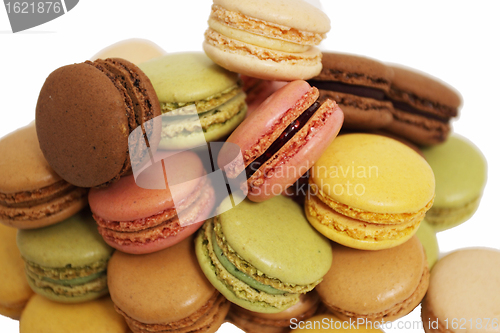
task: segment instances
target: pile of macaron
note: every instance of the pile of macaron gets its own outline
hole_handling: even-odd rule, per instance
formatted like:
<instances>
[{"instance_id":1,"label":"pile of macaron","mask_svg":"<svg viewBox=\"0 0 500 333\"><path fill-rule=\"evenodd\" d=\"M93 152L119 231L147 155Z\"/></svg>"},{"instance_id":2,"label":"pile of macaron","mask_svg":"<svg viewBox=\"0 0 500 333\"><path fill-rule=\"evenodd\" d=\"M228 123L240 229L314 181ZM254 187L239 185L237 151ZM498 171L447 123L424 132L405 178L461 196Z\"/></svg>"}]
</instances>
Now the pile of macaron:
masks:
<instances>
[{"instance_id":1,"label":"pile of macaron","mask_svg":"<svg viewBox=\"0 0 500 333\"><path fill-rule=\"evenodd\" d=\"M422 316L425 332L459 332L453 320L471 331L492 332L500 330L500 251L496 249L462 249L440 258L436 233L466 222L478 208L486 179L486 161L475 144L451 131L450 122L458 113L462 99L453 88L424 73L361 56L321 51L316 47L330 29L330 20L322 11L302 0L213 1L202 52L168 53L146 40L128 40L111 46L85 62L59 67L48 76L38 97L35 121L0 139L0 278L0 313L20 321L21 332L215 332L226 321L249 333L286 332L298 327L314 332L318 323L330 322L332 331L354 321L359 332L379 332L384 322L400 319L422 303ZM293 16L300 10L302 19Z\"/></svg>"}]
</instances>

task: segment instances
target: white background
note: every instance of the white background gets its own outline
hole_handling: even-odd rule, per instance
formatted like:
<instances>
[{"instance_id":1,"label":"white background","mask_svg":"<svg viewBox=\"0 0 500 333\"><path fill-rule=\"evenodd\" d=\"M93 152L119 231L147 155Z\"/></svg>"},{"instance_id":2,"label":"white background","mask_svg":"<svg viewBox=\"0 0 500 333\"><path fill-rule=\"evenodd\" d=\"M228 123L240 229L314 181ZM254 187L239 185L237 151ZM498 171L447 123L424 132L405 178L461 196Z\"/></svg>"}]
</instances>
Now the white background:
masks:
<instances>
[{"instance_id":1,"label":"white background","mask_svg":"<svg viewBox=\"0 0 500 333\"><path fill-rule=\"evenodd\" d=\"M322 7L331 19L332 29L321 45L322 49L363 55L387 62L402 64L431 74L450 84L460 92L464 100L459 119L453 123L454 131L471 139L483 152L489 164L488 182L479 210L467 223L438 235L441 252L445 253L462 247L481 246L500 248L498 237L498 197L495 197L494 188L500 185L499 175L493 171L500 170L500 163L497 134L500 109L497 100L500 93L500 56L498 44L500 39L499 2L489 1L466 2L462 1L345 1L322 0ZM144 38L152 40L169 52L200 50L211 4L210 0L134 0L107 1L82 0L75 8L62 17L24 32L12 34L5 9L0 8L0 93L0 137L33 120L39 91L50 72L63 65L85 61L101 49L120 40L131 38ZM18 323L0 316L0 332L18 332ZM421 320L418 308L402 320L411 322ZM232 325L225 324L220 332L239 332ZM393 330L386 331L423 332L415 329Z\"/></svg>"}]
</instances>

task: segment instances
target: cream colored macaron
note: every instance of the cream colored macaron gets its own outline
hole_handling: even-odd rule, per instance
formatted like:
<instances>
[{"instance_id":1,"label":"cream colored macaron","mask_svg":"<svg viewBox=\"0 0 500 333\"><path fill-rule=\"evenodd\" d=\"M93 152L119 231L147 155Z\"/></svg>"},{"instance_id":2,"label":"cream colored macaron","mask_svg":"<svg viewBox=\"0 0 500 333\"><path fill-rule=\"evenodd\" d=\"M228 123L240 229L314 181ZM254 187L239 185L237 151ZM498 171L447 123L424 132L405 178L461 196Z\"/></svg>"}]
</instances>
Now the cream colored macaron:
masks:
<instances>
[{"instance_id":1,"label":"cream colored macaron","mask_svg":"<svg viewBox=\"0 0 500 333\"><path fill-rule=\"evenodd\" d=\"M103 49L89 59L93 61L99 58L103 59L110 58L123 58L137 65L146 61L165 55L166 51L153 42L146 39L132 38L133 39L128 39L117 42Z\"/></svg>"}]
</instances>

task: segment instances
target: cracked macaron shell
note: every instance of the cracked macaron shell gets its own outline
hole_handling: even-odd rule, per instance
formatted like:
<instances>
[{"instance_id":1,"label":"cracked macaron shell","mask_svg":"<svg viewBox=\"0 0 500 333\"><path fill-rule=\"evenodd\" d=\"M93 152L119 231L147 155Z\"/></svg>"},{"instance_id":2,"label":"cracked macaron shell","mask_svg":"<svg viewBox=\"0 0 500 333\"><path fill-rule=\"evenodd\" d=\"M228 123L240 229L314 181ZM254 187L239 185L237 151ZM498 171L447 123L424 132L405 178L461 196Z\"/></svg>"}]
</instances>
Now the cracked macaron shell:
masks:
<instances>
[{"instance_id":1,"label":"cracked macaron shell","mask_svg":"<svg viewBox=\"0 0 500 333\"><path fill-rule=\"evenodd\" d=\"M188 103L208 99L232 88L237 88L238 75L223 68L217 65L204 54L200 52L185 52L181 53L173 53L141 64L140 67L150 79L158 97L160 103Z\"/></svg>"},{"instance_id":2,"label":"cracked macaron shell","mask_svg":"<svg viewBox=\"0 0 500 333\"><path fill-rule=\"evenodd\" d=\"M201 270L195 255L192 236L169 248L154 253L142 255L132 255L117 251L112 257L108 265L108 283L111 296L115 305L133 319L145 324L162 324L180 321L194 313L207 303L216 291L206 278Z\"/></svg>"},{"instance_id":3,"label":"cracked macaron shell","mask_svg":"<svg viewBox=\"0 0 500 333\"><path fill-rule=\"evenodd\" d=\"M355 316L364 316L377 315L393 308L414 295L426 273L425 288L419 296L423 297L428 283L428 273L427 264L423 247L417 237L412 237L410 240L396 247L378 251L366 251L349 248L332 242L333 258L332 267L323 280L316 288L319 295L323 302L329 307L338 309L342 314L346 313ZM412 300L411 305L416 306L422 298ZM404 307L401 311L408 313L414 308Z\"/></svg>"},{"instance_id":4,"label":"cracked macaron shell","mask_svg":"<svg viewBox=\"0 0 500 333\"><path fill-rule=\"evenodd\" d=\"M90 212L84 211L69 218L62 222L55 225L39 229L31 230L19 230L17 237L17 244L24 259L28 262L34 263L44 268L62 269L67 268L83 268L86 266L90 266L95 263L108 260L114 250L107 245L97 231L97 226L91 216Z\"/></svg>"},{"instance_id":5,"label":"cracked macaron shell","mask_svg":"<svg viewBox=\"0 0 500 333\"><path fill-rule=\"evenodd\" d=\"M410 148L395 140L382 136L370 134L348 134L337 137L313 166L309 182L316 184L323 193L330 199L354 209L375 213L387 213L391 214L414 213L421 211L433 199L435 183L432 169L423 158ZM353 195L356 189L362 191L362 195Z\"/></svg>"},{"instance_id":6,"label":"cracked macaron shell","mask_svg":"<svg viewBox=\"0 0 500 333\"><path fill-rule=\"evenodd\" d=\"M313 284L322 278L331 266L331 253L329 241L312 228L305 218L302 208L292 200L281 196L277 196L262 203L254 203L246 199L233 208L226 211L218 216L226 242L239 256L248 262L259 271L284 283L303 285ZM221 208L232 205L228 196L221 204Z\"/></svg>"}]
</instances>

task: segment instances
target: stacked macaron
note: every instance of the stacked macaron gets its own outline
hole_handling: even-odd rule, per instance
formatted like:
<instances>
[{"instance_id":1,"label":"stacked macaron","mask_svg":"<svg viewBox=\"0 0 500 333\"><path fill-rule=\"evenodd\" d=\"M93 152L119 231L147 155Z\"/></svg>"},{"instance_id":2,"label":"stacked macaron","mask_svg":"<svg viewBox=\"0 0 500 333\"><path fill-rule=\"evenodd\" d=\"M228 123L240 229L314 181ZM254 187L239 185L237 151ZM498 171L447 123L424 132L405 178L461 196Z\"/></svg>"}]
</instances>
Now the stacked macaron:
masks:
<instances>
[{"instance_id":1,"label":"stacked macaron","mask_svg":"<svg viewBox=\"0 0 500 333\"><path fill-rule=\"evenodd\" d=\"M39 93L35 123L0 140L0 150L5 157L0 164L0 222L25 230L18 231L16 261L11 261L12 229L6 230L6 250L0 252L0 260L15 269L4 275L8 290L0 290L0 311L16 318L27 304L20 327L25 331L77 331L83 319L88 330L115 332L215 332L226 319L247 332L285 332L295 322L298 328L318 320L342 327L346 320L377 322L400 319L420 303L432 283L422 311L424 321L463 315L478 318L476 295L485 295L485 287L497 292L498 271L488 263L498 263L497 251L464 251L438 262L431 277L429 271L439 255L435 231L450 228L469 218L477 208L485 181L485 160L473 145L452 134L448 139L450 118L455 117L462 100L451 88L427 76L362 57L327 53L323 55L316 46L330 29L330 20L319 9L302 0L259 0L250 2L214 0L202 52L166 54L154 44L135 39L110 47L86 62L62 67L50 74ZM286 197L294 183L308 178L309 187L303 206ZM245 91L262 90L265 99L254 98L258 104L248 117ZM498 296L481 306L492 319L498 317ZM473 285L472 291L460 289L455 277L462 274ZM444 300L453 298L472 307L465 308ZM453 168L461 158L468 160L465 168ZM350 133L337 136L344 121ZM255 81L271 89L250 87ZM386 134L355 133L359 131L382 131ZM242 190L244 198L226 188ZM455 295L452 288L459 288L462 299ZM313 316L319 310L334 313ZM224 146L212 144L225 139ZM358 331L372 331L358 325Z\"/></svg>"}]
</instances>

